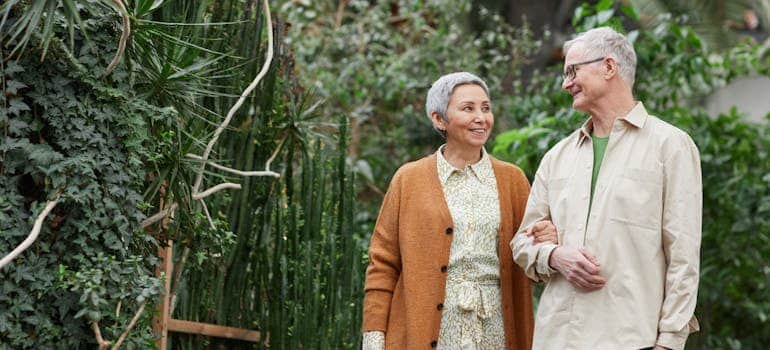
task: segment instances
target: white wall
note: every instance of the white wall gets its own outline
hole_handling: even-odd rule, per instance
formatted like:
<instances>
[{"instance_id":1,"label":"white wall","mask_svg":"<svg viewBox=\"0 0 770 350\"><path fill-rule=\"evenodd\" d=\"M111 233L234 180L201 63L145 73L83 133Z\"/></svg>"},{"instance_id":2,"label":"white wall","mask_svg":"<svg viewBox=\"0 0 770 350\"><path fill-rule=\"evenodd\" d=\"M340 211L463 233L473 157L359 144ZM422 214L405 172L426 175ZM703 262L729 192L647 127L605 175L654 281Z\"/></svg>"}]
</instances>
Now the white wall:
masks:
<instances>
[{"instance_id":1,"label":"white wall","mask_svg":"<svg viewBox=\"0 0 770 350\"><path fill-rule=\"evenodd\" d=\"M746 115L751 119L755 121L760 121L765 120L764 116L770 113L770 77L755 76L735 79L728 85L718 90L706 99L706 107L709 114L713 116L728 112L733 106L737 107L738 111Z\"/></svg>"}]
</instances>

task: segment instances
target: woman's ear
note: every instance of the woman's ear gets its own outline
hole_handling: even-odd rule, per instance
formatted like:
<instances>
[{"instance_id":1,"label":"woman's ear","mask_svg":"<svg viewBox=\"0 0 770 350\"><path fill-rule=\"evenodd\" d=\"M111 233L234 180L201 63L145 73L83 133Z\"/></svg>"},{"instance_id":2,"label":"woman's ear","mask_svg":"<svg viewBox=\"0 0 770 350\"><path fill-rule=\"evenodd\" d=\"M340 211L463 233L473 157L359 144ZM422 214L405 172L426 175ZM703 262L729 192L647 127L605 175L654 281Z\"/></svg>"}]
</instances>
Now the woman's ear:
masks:
<instances>
[{"instance_id":1,"label":"woman's ear","mask_svg":"<svg viewBox=\"0 0 770 350\"><path fill-rule=\"evenodd\" d=\"M432 112L430 116L431 116L431 120L435 128L438 130L446 131L446 123L443 118L442 118L438 112Z\"/></svg>"}]
</instances>

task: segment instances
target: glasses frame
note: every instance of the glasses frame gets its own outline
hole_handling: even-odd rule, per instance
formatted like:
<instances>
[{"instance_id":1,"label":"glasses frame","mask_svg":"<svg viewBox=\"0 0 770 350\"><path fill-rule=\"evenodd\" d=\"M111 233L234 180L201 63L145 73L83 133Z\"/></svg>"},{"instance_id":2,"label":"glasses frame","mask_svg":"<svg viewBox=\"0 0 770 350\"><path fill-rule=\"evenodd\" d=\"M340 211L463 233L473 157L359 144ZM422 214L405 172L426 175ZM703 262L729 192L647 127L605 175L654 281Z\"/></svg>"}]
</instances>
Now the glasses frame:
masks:
<instances>
[{"instance_id":1,"label":"glasses frame","mask_svg":"<svg viewBox=\"0 0 770 350\"><path fill-rule=\"evenodd\" d=\"M576 77L576 71L577 73L576 67L601 61L602 61L607 57L601 57L596 59L575 63L571 64L567 66L562 74L563 81L572 80Z\"/></svg>"}]
</instances>

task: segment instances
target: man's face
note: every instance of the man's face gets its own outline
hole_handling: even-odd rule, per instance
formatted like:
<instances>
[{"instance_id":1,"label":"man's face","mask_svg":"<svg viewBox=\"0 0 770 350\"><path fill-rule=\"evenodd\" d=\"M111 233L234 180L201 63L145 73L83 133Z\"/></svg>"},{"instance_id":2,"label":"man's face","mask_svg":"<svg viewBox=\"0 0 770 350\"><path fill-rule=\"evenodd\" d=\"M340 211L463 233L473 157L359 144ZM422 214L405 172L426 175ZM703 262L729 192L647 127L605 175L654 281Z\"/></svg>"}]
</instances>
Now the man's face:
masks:
<instances>
[{"instance_id":1,"label":"man's face","mask_svg":"<svg viewBox=\"0 0 770 350\"><path fill-rule=\"evenodd\" d=\"M605 70L603 64L605 60L600 60L601 56L586 52L582 44L576 42L566 54L564 64L565 78L561 87L573 96L573 108L580 111L588 113L591 108L604 93L607 83L604 77Z\"/></svg>"}]
</instances>

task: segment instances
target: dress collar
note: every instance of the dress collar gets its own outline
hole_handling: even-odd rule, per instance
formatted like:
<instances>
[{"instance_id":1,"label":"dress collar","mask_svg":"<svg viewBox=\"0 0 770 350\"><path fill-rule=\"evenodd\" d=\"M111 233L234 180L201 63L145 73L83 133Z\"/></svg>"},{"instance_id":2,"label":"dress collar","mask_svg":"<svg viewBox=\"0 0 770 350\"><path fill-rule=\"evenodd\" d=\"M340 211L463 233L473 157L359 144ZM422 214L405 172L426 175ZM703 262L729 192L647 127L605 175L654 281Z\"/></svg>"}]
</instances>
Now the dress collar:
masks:
<instances>
[{"instance_id":1,"label":"dress collar","mask_svg":"<svg viewBox=\"0 0 770 350\"><path fill-rule=\"evenodd\" d=\"M473 164L467 165L465 169L457 169L449 163L443 155L443 151L446 145L444 144L436 151L438 172L440 182L442 186L446 184L451 175L457 172L463 173L462 172L466 171L478 178L482 183L489 184L495 181L495 178L490 157L483 146L482 149L482 156L480 160Z\"/></svg>"}]
</instances>

